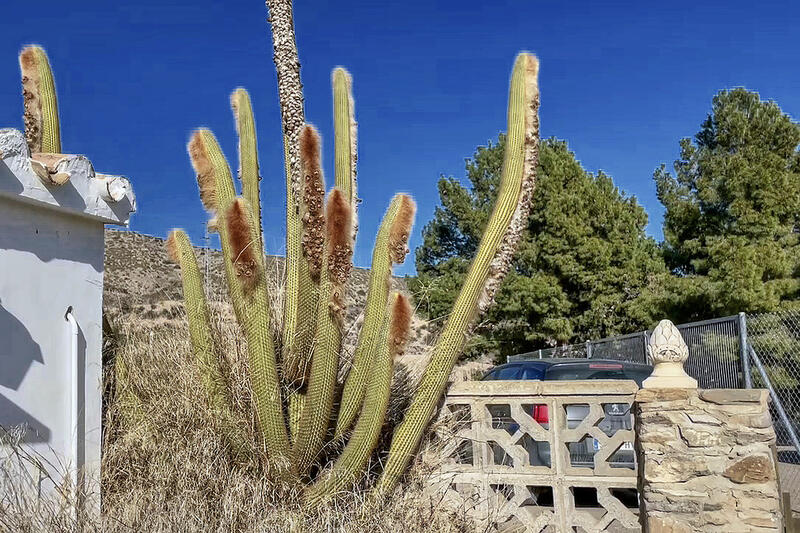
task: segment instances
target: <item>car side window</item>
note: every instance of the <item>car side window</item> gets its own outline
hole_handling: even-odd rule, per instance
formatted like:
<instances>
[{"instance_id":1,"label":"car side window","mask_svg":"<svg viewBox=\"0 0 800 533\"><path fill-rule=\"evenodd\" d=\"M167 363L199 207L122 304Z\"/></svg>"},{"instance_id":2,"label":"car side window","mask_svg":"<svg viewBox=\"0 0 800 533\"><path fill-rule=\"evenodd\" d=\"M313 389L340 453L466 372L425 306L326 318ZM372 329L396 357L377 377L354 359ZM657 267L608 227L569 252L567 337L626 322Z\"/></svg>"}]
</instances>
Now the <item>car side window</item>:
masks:
<instances>
[{"instance_id":1,"label":"car side window","mask_svg":"<svg viewBox=\"0 0 800 533\"><path fill-rule=\"evenodd\" d=\"M483 380L492 380L497 379L497 372L496 370L492 370L492 371L486 374L483 378Z\"/></svg>"},{"instance_id":2,"label":"car side window","mask_svg":"<svg viewBox=\"0 0 800 533\"><path fill-rule=\"evenodd\" d=\"M539 368L535 367L527 367L523 369L522 379L526 379L539 380L543 377L543 372Z\"/></svg>"},{"instance_id":3,"label":"car side window","mask_svg":"<svg viewBox=\"0 0 800 533\"><path fill-rule=\"evenodd\" d=\"M520 366L516 365L498 369L495 379L502 379L507 380L518 379L520 371Z\"/></svg>"}]
</instances>

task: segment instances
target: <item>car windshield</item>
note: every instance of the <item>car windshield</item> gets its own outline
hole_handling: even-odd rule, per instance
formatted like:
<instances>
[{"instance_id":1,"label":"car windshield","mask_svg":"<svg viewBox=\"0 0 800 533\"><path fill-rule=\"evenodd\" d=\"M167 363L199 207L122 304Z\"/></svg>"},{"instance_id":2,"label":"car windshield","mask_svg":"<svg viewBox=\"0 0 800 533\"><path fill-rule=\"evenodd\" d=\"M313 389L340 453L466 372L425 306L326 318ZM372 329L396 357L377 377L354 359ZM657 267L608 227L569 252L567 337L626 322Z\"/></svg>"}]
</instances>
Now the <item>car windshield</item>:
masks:
<instances>
[{"instance_id":1,"label":"car windshield","mask_svg":"<svg viewBox=\"0 0 800 533\"><path fill-rule=\"evenodd\" d=\"M607 379L620 380L622 379L635 381L640 386L650 374L650 368L626 368L622 366L612 365L592 364L580 365L571 364L567 365L556 365L548 369L545 380L592 380Z\"/></svg>"}]
</instances>

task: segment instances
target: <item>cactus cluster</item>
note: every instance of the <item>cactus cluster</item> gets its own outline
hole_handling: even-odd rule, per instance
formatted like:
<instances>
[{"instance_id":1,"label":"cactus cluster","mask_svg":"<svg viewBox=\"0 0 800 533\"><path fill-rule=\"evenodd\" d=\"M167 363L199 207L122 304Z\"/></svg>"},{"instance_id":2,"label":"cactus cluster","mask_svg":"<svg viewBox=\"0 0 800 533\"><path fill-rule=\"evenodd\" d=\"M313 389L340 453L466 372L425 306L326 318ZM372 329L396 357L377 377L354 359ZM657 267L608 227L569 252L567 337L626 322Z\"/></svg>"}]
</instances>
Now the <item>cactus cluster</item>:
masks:
<instances>
[{"instance_id":1,"label":"cactus cluster","mask_svg":"<svg viewBox=\"0 0 800 533\"><path fill-rule=\"evenodd\" d=\"M407 295L390 291L392 267L405 259L416 207L410 195L397 194L392 200L380 226L374 247L364 319L350 370L343 384L337 381L341 358L347 283L357 229L356 161L356 127L351 75L340 67L332 73L335 136L334 149L335 185L326 193L321 160L321 139L315 128L305 120L290 1L269 0L282 119L287 191L287 262L283 313L276 318L270 311L260 215L259 172L254 119L249 95L242 87L230 96L239 137L239 188L213 134L207 128L194 131L187 146L197 178L202 202L210 214L209 227L219 234L231 302L246 339L254 409L263 457L254 458L273 476L305 485L304 498L313 506L358 483L380 440L390 396L394 360L402 353L410 331L413 312ZM433 355L402 423L395 430L383 472L376 486L379 494L393 489L416 451L476 317L488 307L505 273L528 215L538 153L538 61L532 54L520 53L512 72L508 113L508 140L498 200L462 290L433 350ZM175 229L166 241L170 257L180 265L191 341L210 404L223 421L233 420L231 402L212 337L201 272L186 234ZM222 424L233 455L239 456L246 433L232 422Z\"/></svg>"}]
</instances>

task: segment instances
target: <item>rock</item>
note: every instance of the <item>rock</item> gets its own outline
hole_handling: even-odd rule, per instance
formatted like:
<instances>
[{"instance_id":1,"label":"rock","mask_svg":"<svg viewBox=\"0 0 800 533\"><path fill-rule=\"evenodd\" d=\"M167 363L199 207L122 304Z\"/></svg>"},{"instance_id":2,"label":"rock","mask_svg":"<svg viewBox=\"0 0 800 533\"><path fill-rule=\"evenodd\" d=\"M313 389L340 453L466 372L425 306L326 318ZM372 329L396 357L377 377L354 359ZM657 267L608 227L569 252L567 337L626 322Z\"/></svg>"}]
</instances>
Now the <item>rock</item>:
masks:
<instances>
[{"instance_id":1,"label":"rock","mask_svg":"<svg viewBox=\"0 0 800 533\"><path fill-rule=\"evenodd\" d=\"M711 415L704 413L688 413L686 414L690 421L696 424L703 424L707 425L718 426L723 425L720 419Z\"/></svg>"},{"instance_id":2,"label":"rock","mask_svg":"<svg viewBox=\"0 0 800 533\"><path fill-rule=\"evenodd\" d=\"M719 405L726 405L748 403L761 403L764 399L768 391L761 389L707 389L699 391L699 396L702 400Z\"/></svg>"},{"instance_id":3,"label":"rock","mask_svg":"<svg viewBox=\"0 0 800 533\"><path fill-rule=\"evenodd\" d=\"M693 533L693 530L688 526L675 521L669 518L661 516L647 516L647 526L646 530L650 533Z\"/></svg>"},{"instance_id":4,"label":"rock","mask_svg":"<svg viewBox=\"0 0 800 533\"><path fill-rule=\"evenodd\" d=\"M775 475L771 459L763 456L751 456L743 459L730 466L724 471L723 475L732 481L739 484L748 483L763 483L775 479Z\"/></svg>"},{"instance_id":5,"label":"rock","mask_svg":"<svg viewBox=\"0 0 800 533\"><path fill-rule=\"evenodd\" d=\"M723 444L726 439L723 434L700 430L691 427L679 427L679 429L681 436L688 446L695 448L699 447L703 448L719 446Z\"/></svg>"}]
</instances>

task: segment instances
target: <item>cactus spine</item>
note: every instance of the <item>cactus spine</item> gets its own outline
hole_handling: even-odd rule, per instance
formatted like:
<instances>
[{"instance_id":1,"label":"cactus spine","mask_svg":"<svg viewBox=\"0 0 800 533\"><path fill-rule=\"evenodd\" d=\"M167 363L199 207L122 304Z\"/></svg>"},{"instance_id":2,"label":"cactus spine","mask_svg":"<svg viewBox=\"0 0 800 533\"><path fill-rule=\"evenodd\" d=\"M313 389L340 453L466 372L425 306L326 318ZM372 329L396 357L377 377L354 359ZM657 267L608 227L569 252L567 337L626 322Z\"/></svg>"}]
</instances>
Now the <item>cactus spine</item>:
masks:
<instances>
[{"instance_id":1,"label":"cactus spine","mask_svg":"<svg viewBox=\"0 0 800 533\"><path fill-rule=\"evenodd\" d=\"M495 206L472 264L446 324L438 339L430 362L409 408L394 434L385 468L377 486L378 493L386 493L394 487L416 451L436 406L444 391L448 377L467 339L468 329L478 313L487 307L508 267L520 235L527 221L528 208L535 180L535 167L538 156L538 60L532 54L522 53L517 57L511 79L508 113L508 135L500 189Z\"/></svg>"},{"instance_id":2,"label":"cactus spine","mask_svg":"<svg viewBox=\"0 0 800 533\"><path fill-rule=\"evenodd\" d=\"M231 94L231 104L235 119L239 141L238 147L239 155L239 178L242 184L242 195L247 201L253 211L253 215L256 222L259 235L261 235L260 180L257 147L257 140L250 96L244 88L238 88Z\"/></svg>"},{"instance_id":3,"label":"cactus spine","mask_svg":"<svg viewBox=\"0 0 800 533\"><path fill-rule=\"evenodd\" d=\"M409 196L399 193L393 199L386 213L379 229L374 248L369 280L369 286L362 327L354 355L352 367L345 381L336 428L336 436L340 437L350 428L358 415L365 394L368 372L371 366L371 357L380 349L382 325L384 321L393 263L403 263L407 250L407 246L415 211L415 204Z\"/></svg>"},{"instance_id":4,"label":"cactus spine","mask_svg":"<svg viewBox=\"0 0 800 533\"><path fill-rule=\"evenodd\" d=\"M313 352L306 400L302 410L300 425L293 450L293 465L299 475L305 474L316 458L324 442L333 406L342 337L345 306L344 299L344 290L352 265L352 210L342 192L334 188L329 195L326 211L326 239L321 272L320 292L317 308L316 339Z\"/></svg>"},{"instance_id":5,"label":"cactus spine","mask_svg":"<svg viewBox=\"0 0 800 533\"><path fill-rule=\"evenodd\" d=\"M26 139L31 152L61 153L60 125L54 79L46 53L41 47L33 45L23 49L19 56L19 60L22 77L24 104L24 118Z\"/></svg>"},{"instance_id":6,"label":"cactus spine","mask_svg":"<svg viewBox=\"0 0 800 533\"><path fill-rule=\"evenodd\" d=\"M399 293L394 293L388 309L384 311L379 344L369 369L370 379L363 408L351 438L329 473L321 476L319 480L306 491L307 501L313 505L318 503L353 484L365 467L380 438L380 433L384 423L391 391L393 358L402 352L407 341L413 312L407 297Z\"/></svg>"}]
</instances>

